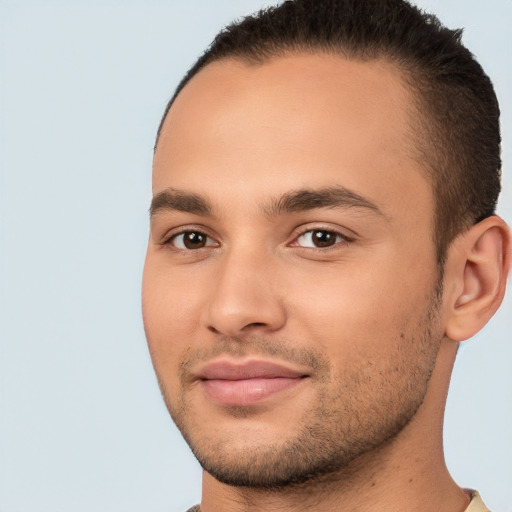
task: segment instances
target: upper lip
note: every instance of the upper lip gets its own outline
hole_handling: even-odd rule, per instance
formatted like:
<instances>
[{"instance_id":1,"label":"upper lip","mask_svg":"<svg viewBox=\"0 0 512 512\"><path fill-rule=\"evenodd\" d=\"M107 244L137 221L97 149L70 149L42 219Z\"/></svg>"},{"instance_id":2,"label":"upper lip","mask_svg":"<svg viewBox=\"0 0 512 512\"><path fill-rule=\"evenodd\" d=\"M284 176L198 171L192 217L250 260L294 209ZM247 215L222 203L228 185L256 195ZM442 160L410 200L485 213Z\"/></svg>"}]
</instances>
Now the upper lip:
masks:
<instances>
[{"instance_id":1,"label":"upper lip","mask_svg":"<svg viewBox=\"0 0 512 512\"><path fill-rule=\"evenodd\" d=\"M257 360L253 360L238 362L223 360L208 363L201 367L196 374L197 378L203 380L241 380L261 378L298 378L308 376L307 372L279 363L269 361Z\"/></svg>"}]
</instances>

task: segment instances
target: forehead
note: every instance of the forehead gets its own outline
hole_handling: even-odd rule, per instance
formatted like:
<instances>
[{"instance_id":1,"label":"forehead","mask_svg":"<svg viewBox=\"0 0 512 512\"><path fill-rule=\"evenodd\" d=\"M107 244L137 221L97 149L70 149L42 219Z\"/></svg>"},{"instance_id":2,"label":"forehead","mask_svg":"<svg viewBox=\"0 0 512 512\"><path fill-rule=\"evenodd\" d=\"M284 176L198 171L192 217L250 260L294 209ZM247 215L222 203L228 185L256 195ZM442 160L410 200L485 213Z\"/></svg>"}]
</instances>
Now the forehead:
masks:
<instances>
[{"instance_id":1,"label":"forehead","mask_svg":"<svg viewBox=\"0 0 512 512\"><path fill-rule=\"evenodd\" d=\"M195 76L179 94L164 123L155 155L153 185L155 194L169 186L211 195L236 188L239 194L267 196L272 189L278 195L292 189L339 185L365 195L379 204L417 194L430 201L430 188L414 155L412 129L414 114L412 94L393 65L383 60L361 62L325 54L300 54L275 58L257 65L237 60L225 60L208 65Z\"/></svg>"}]
</instances>

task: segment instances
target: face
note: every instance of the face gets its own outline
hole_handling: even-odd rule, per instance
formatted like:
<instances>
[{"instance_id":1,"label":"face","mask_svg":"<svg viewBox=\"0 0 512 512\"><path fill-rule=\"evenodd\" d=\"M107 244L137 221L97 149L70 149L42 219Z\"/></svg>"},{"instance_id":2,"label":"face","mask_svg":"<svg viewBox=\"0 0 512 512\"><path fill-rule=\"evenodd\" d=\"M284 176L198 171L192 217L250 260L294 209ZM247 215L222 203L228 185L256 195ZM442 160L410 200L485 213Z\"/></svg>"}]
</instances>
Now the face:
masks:
<instances>
[{"instance_id":1,"label":"face","mask_svg":"<svg viewBox=\"0 0 512 512\"><path fill-rule=\"evenodd\" d=\"M258 66L228 60L206 66L182 91L167 116L155 155L150 237L143 281L143 315L151 356L168 409L202 466L218 480L232 485L283 486L345 469L361 455L372 453L398 435L419 409L426 393L441 337L438 319L438 275L432 234L433 195L411 147L412 97L395 70L387 62L354 62L327 55L297 55L277 58Z\"/></svg>"}]
</instances>

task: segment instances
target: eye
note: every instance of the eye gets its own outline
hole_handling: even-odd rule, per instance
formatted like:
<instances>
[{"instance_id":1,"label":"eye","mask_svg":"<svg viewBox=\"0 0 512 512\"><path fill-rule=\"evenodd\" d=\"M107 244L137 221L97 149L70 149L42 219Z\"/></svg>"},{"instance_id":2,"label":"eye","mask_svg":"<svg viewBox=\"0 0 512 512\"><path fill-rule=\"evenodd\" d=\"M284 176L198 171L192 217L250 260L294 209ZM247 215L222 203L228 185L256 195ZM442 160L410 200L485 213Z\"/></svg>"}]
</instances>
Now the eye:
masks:
<instances>
[{"instance_id":1,"label":"eye","mask_svg":"<svg viewBox=\"0 0 512 512\"><path fill-rule=\"evenodd\" d=\"M302 247L313 248L324 248L332 246L340 242L349 240L337 232L321 229L311 230L305 232L298 237L295 245Z\"/></svg>"},{"instance_id":2,"label":"eye","mask_svg":"<svg viewBox=\"0 0 512 512\"><path fill-rule=\"evenodd\" d=\"M217 245L215 241L203 233L196 231L187 231L178 234L171 237L167 243L172 245L178 249L185 250L189 250L200 249L205 247Z\"/></svg>"}]
</instances>

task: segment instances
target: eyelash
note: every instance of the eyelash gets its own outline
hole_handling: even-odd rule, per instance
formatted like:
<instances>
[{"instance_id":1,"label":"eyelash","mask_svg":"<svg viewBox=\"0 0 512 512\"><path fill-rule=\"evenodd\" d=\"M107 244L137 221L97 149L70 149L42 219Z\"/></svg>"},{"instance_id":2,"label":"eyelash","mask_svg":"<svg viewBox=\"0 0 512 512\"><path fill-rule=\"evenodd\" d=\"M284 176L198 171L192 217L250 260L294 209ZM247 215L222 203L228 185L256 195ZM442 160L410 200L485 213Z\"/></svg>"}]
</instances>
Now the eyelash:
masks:
<instances>
[{"instance_id":1,"label":"eyelash","mask_svg":"<svg viewBox=\"0 0 512 512\"><path fill-rule=\"evenodd\" d=\"M326 252L324 251L333 250L339 248L340 244L347 244L354 241L354 238L350 237L343 233L337 230L330 227L320 227L316 227L303 230L296 235L293 241L289 246L296 247L300 247L303 249L319 251ZM314 234L312 233L319 232L328 234L333 235L340 238L340 240L335 242L331 245L323 247L306 247L298 245L298 240L302 237L308 233Z\"/></svg>"},{"instance_id":2,"label":"eyelash","mask_svg":"<svg viewBox=\"0 0 512 512\"><path fill-rule=\"evenodd\" d=\"M174 246L173 241L177 239L179 236L183 236L187 234L194 234L203 236L210 241L215 241L212 237L205 233L203 229L191 227L177 232L165 237L161 244L163 246L173 246L173 249L177 251L188 252L196 251L204 248L213 246L218 245L218 243L210 244L203 247L198 248L194 249L186 248L182 248Z\"/></svg>"},{"instance_id":3,"label":"eyelash","mask_svg":"<svg viewBox=\"0 0 512 512\"><path fill-rule=\"evenodd\" d=\"M346 235L335 229L324 227L315 227L311 228L305 229L296 234L292 242L286 245L290 247L299 247L303 249L323 252L339 248L339 244L348 244L354 241L354 238ZM162 246L173 246L173 250L180 251L184 253L194 252L209 247L218 247L219 245L213 238L203 231L205 230L192 228L185 229L166 237L161 243ZM324 247L306 247L298 244L299 239L308 233L314 233L316 232L321 232L333 235L340 240ZM177 247L172 243L179 237L187 234L194 234L204 236L209 240L215 242L198 248L187 248Z\"/></svg>"}]
</instances>

